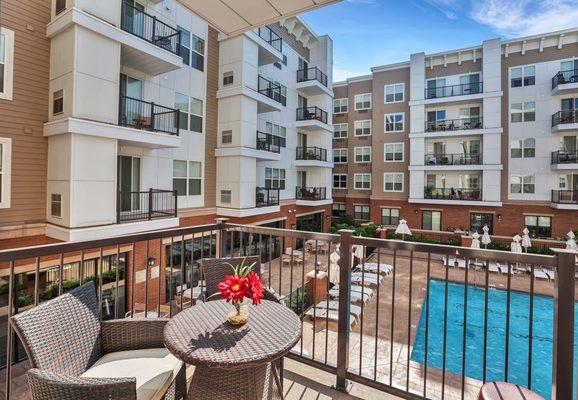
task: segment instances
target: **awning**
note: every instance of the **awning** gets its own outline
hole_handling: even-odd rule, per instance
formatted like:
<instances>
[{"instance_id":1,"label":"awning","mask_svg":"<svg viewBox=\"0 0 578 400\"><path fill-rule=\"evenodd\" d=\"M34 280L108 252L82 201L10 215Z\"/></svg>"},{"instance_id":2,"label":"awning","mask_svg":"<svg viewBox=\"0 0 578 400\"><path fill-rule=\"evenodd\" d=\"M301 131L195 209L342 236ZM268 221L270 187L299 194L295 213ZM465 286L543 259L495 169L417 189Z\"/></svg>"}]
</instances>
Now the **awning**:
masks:
<instances>
[{"instance_id":1,"label":"awning","mask_svg":"<svg viewBox=\"0 0 578 400\"><path fill-rule=\"evenodd\" d=\"M200 17L216 29L228 36L233 36L260 26L273 23L326 5L339 2L341 0L176 0L181 4Z\"/></svg>"}]
</instances>

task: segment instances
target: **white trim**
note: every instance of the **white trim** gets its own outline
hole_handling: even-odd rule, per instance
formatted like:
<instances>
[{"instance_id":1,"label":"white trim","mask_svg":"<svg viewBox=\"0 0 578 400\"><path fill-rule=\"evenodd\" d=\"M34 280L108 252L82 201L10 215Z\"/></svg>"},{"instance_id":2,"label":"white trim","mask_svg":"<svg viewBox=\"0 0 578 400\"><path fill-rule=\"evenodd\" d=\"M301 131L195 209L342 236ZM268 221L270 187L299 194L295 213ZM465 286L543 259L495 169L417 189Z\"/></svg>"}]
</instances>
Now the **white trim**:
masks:
<instances>
[{"instance_id":1,"label":"white trim","mask_svg":"<svg viewBox=\"0 0 578 400\"><path fill-rule=\"evenodd\" d=\"M372 93L370 92L368 93L361 93L354 96L354 110L359 111L372 109ZM366 96L369 95L369 107L365 107L359 108L357 106L357 102L358 104L357 98L361 96ZM360 102L363 103L363 101Z\"/></svg>"},{"instance_id":2,"label":"white trim","mask_svg":"<svg viewBox=\"0 0 578 400\"><path fill-rule=\"evenodd\" d=\"M394 83L386 84L384 86L384 104L388 104L403 103L405 100L405 82L396 82L398 83ZM395 87L399 85L402 85L403 90L402 91L402 99L400 100L395 100L395 96L396 92L395 91ZM393 91L394 101L389 102L386 100L387 96L387 87L393 87L394 93Z\"/></svg>"},{"instance_id":3,"label":"white trim","mask_svg":"<svg viewBox=\"0 0 578 400\"><path fill-rule=\"evenodd\" d=\"M346 122L347 123L335 123L333 124L334 130L333 135L333 139L337 140L340 139L346 139L348 136L349 131L348 126L350 125ZM336 137L335 134L335 129L337 125L341 126L345 125L346 129L345 132L345 136ZM342 132L342 130L339 131Z\"/></svg>"},{"instance_id":4,"label":"white trim","mask_svg":"<svg viewBox=\"0 0 578 400\"><path fill-rule=\"evenodd\" d=\"M347 164L348 160L348 148L333 148L333 163L336 164ZM345 155L346 161L342 161L338 162L335 161L335 152L336 150L342 152L344 149L345 151ZM340 157L341 159L341 156Z\"/></svg>"},{"instance_id":5,"label":"white trim","mask_svg":"<svg viewBox=\"0 0 578 400\"><path fill-rule=\"evenodd\" d=\"M405 112L397 112L395 113L388 113L384 114L384 120L383 118L384 124L384 133L389 133L404 132L405 130ZM402 118L402 129L400 130L396 130L395 127L396 123L395 120L395 116L396 116L401 114ZM387 130L387 117L389 116L394 116L393 123L394 130Z\"/></svg>"},{"instance_id":6,"label":"white trim","mask_svg":"<svg viewBox=\"0 0 578 400\"><path fill-rule=\"evenodd\" d=\"M404 180L406 175L402 172L384 172L383 177L383 192L392 192L399 193L404 192L405 184ZM392 184L394 185L394 189L390 190L386 190L385 184L386 186L385 177L389 175L393 176L392 177ZM401 190L395 190L395 175L401 175L401 186L402 184Z\"/></svg>"},{"instance_id":7,"label":"white trim","mask_svg":"<svg viewBox=\"0 0 578 400\"><path fill-rule=\"evenodd\" d=\"M6 208L10 208L11 204L11 174L12 152L12 139L10 138L0 137L0 144L2 147L2 158L0 159L1 175L2 176L1 183L2 187L1 188L2 197L0 197L0 209Z\"/></svg>"},{"instance_id":8,"label":"white trim","mask_svg":"<svg viewBox=\"0 0 578 400\"><path fill-rule=\"evenodd\" d=\"M229 208L225 206L219 206L217 209L217 215L221 216L234 217L246 217L258 215L262 215L271 213L275 213L280 211L280 206L260 207L249 208L243 209Z\"/></svg>"},{"instance_id":9,"label":"white trim","mask_svg":"<svg viewBox=\"0 0 578 400\"><path fill-rule=\"evenodd\" d=\"M355 146L354 149L354 157L353 159L354 163L362 164L371 163L372 161L372 147L370 146ZM369 149L369 160L367 161L357 161L357 154L356 154L358 149L361 150L365 149ZM364 155L365 154L361 154L362 158Z\"/></svg>"},{"instance_id":10,"label":"white trim","mask_svg":"<svg viewBox=\"0 0 578 400\"><path fill-rule=\"evenodd\" d=\"M334 98L333 101L333 115L341 115L346 114L349 112L349 108L348 99L347 97L342 97L344 98ZM347 101L346 102L346 111L335 112L335 102L339 101L340 102L343 100ZM342 106L343 105L338 106L341 108Z\"/></svg>"},{"instance_id":11,"label":"white trim","mask_svg":"<svg viewBox=\"0 0 578 400\"><path fill-rule=\"evenodd\" d=\"M371 190L372 184L372 174L370 173L355 173L354 175L354 179L353 184L354 182L353 189L356 190ZM367 175L369 176L369 187L365 188L357 188L356 185L356 177L360 176L364 176ZM363 180L361 182L363 185Z\"/></svg>"},{"instance_id":12,"label":"white trim","mask_svg":"<svg viewBox=\"0 0 578 400\"><path fill-rule=\"evenodd\" d=\"M382 144L384 145L383 150L384 154L383 158L383 162L388 163L395 163L404 162L405 158L405 143L403 142L389 142ZM393 150L394 159L396 154L395 149L395 145L399 145L397 144L401 144L402 148L401 152L402 154L402 159L400 160L394 160L396 159L390 160L386 160L386 153L387 155L386 149L386 145L390 145L394 146L394 152Z\"/></svg>"},{"instance_id":13,"label":"white trim","mask_svg":"<svg viewBox=\"0 0 578 400\"><path fill-rule=\"evenodd\" d=\"M8 29L0 26L0 34L5 36L4 74L4 91L0 93L0 99L7 100L13 100L13 87L14 73L13 69L14 67L14 38L15 34L14 31Z\"/></svg>"},{"instance_id":14,"label":"white trim","mask_svg":"<svg viewBox=\"0 0 578 400\"><path fill-rule=\"evenodd\" d=\"M354 121L354 129L353 136L358 137L367 137L372 136L372 119L366 119L364 120L358 120ZM369 122L369 131L370 133L366 135L364 134L358 135L357 133L357 129L358 129L356 125L359 123L360 124L365 122ZM362 127L361 130L366 129Z\"/></svg>"}]
</instances>

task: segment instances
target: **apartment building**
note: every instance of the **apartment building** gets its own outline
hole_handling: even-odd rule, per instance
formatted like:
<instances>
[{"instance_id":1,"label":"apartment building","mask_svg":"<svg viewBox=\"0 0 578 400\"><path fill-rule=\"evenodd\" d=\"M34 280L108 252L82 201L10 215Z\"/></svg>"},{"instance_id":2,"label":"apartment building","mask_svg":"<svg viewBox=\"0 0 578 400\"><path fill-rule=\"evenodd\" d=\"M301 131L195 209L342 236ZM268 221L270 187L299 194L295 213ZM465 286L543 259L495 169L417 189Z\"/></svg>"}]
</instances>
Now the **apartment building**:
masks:
<instances>
[{"instance_id":1,"label":"apartment building","mask_svg":"<svg viewBox=\"0 0 578 400\"><path fill-rule=\"evenodd\" d=\"M53 240L76 241L210 222L223 216L240 223L267 223L291 229L312 222L317 229L327 229L330 219L332 151L332 42L328 36L319 36L295 14L324 4L305 1L274 9L264 1L258 18L243 19L251 10L237 5L229 9L222 3L192 5L170 0L114 0L99 2L79 0L54 0L42 6L32 0L25 4L28 23L22 24L15 2L3 2L0 68L0 147L1 151L0 238L28 244Z\"/></svg>"},{"instance_id":2,"label":"apartment building","mask_svg":"<svg viewBox=\"0 0 578 400\"><path fill-rule=\"evenodd\" d=\"M527 227L538 237L560 237L578 225L578 182L576 178L576 112L578 53L578 31L574 29L504 41L498 39L488 40L477 46L434 54L415 53L407 62L374 67L370 74L334 84L334 136L333 215L347 212L360 221L371 221L379 225L396 225L401 218L406 219L411 228L435 230L479 230L486 223L494 235L512 235Z\"/></svg>"}]
</instances>

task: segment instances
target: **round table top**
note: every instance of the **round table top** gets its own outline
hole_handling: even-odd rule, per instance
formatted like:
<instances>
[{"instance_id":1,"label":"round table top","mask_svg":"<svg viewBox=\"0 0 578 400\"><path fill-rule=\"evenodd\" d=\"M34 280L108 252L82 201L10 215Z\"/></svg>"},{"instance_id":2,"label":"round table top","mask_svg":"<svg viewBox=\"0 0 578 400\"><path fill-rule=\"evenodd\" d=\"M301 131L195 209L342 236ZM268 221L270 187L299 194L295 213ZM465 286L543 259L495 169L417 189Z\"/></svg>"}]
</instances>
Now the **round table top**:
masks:
<instances>
[{"instance_id":1,"label":"round table top","mask_svg":"<svg viewBox=\"0 0 578 400\"><path fill-rule=\"evenodd\" d=\"M281 304L264 300L259 306L248 305L249 318L247 323L239 327L234 327L227 322L227 314L232 306L223 300L200 303L179 313L169 321L164 330L164 344L171 353L188 364L217 368L240 369L271 362L283 356L293 348L300 338L301 332L301 321L293 311Z\"/></svg>"}]
</instances>

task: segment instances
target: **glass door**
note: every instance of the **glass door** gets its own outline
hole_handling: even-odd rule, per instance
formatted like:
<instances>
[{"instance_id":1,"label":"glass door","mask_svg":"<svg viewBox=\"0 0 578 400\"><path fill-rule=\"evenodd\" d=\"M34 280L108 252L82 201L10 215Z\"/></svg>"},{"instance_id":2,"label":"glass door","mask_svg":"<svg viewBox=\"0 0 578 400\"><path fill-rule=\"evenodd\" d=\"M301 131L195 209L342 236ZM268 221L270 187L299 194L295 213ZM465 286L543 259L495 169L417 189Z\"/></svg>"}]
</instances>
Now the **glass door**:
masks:
<instances>
[{"instance_id":1,"label":"glass door","mask_svg":"<svg viewBox=\"0 0 578 400\"><path fill-rule=\"evenodd\" d=\"M121 74L120 84L121 104L123 105L121 108L121 121L122 125L133 126L140 128L144 125L145 121L143 111L142 95L143 91L143 82L124 74Z\"/></svg>"},{"instance_id":2,"label":"glass door","mask_svg":"<svg viewBox=\"0 0 578 400\"><path fill-rule=\"evenodd\" d=\"M120 210L123 212L136 211L140 210L141 205L140 194L140 158L128 156L119 156L118 165L118 189L120 193Z\"/></svg>"},{"instance_id":3,"label":"glass door","mask_svg":"<svg viewBox=\"0 0 578 400\"><path fill-rule=\"evenodd\" d=\"M129 28L130 32L141 37L144 37L144 29L145 7L141 4L133 0L125 0L126 4L127 4L125 12L125 27Z\"/></svg>"},{"instance_id":4,"label":"glass door","mask_svg":"<svg viewBox=\"0 0 578 400\"><path fill-rule=\"evenodd\" d=\"M297 186L301 188L306 188L307 186L307 175L306 171L297 171Z\"/></svg>"}]
</instances>

